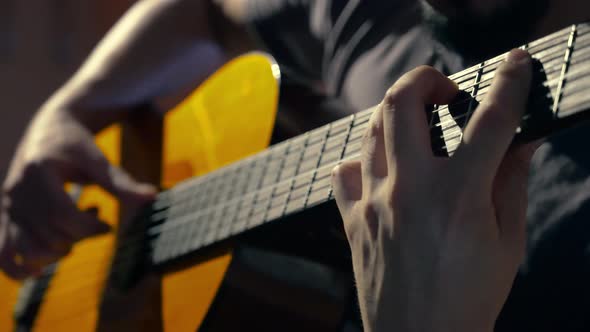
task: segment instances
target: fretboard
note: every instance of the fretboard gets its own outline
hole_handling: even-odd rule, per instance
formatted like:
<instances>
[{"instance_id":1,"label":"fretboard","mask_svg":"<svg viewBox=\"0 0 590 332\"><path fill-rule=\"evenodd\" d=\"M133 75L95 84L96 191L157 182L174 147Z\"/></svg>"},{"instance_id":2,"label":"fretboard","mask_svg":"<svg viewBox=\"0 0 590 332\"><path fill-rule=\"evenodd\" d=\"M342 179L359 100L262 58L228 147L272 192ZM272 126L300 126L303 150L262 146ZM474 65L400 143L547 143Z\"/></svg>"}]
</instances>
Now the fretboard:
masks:
<instances>
[{"instance_id":1,"label":"fretboard","mask_svg":"<svg viewBox=\"0 0 590 332\"><path fill-rule=\"evenodd\" d=\"M342 161L359 158L362 137L374 108L371 108L275 145L260 153L203 176L188 180L160 194L153 207L148 233L154 264L160 264L211 245L265 224L333 199L330 181L331 170ZM590 105L590 25L581 23L520 47L531 53L541 66L535 68L537 80L527 112L516 134L516 139L526 141L544 136L580 120ZM450 156L460 144L464 126L478 104L487 94L496 70L507 54L503 54L450 76L459 86L463 93L451 105L434 105L428 113L434 152Z\"/></svg>"}]
</instances>

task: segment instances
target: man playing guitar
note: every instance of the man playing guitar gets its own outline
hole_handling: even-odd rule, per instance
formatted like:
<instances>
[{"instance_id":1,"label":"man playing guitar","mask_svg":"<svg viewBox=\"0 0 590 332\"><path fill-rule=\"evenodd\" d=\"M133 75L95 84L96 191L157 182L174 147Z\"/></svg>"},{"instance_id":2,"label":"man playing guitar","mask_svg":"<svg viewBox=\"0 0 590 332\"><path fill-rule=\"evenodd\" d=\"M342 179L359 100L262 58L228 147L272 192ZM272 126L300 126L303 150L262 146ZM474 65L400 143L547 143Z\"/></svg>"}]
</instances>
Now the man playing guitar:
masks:
<instances>
[{"instance_id":1,"label":"man playing guitar","mask_svg":"<svg viewBox=\"0 0 590 332\"><path fill-rule=\"evenodd\" d=\"M63 190L64 182L96 183L125 202L149 202L156 190L133 179L108 163L94 143L92 134L123 117L137 105L193 87L234 56L262 45L276 57L290 83L306 87L307 93L344 105L335 111L326 101L313 108L279 113L278 125L287 136L381 102L365 137L361 162L346 162L333 172L334 189L352 251L354 269L365 327L371 331L393 330L408 331L442 330L457 331L492 330L510 290L515 275L525 253L525 227L528 169L536 144L508 148L525 105L532 61L524 51L513 51L495 79L493 88L466 129L462 147L448 161L432 157L422 119L424 104L446 104L457 94L457 87L442 74L456 71L525 41L590 18L590 3L586 0L430 0L352 1L140 0L98 46L79 71L40 108L19 145L3 187L0 221L0 268L13 279L38 274L42 267L66 255L76 241L110 230L91 213L78 210ZM572 160L564 161L550 145L533 164L530 221L550 217L541 204L561 204L563 213L551 216L547 223L579 212L565 204L563 196L575 196L579 202L589 197L583 186L570 185L566 194L541 194L537 184L550 175L557 177L556 170L539 167L541 161L575 170L560 175L566 180L582 168ZM424 193L434 198L424 207Z\"/></svg>"}]
</instances>

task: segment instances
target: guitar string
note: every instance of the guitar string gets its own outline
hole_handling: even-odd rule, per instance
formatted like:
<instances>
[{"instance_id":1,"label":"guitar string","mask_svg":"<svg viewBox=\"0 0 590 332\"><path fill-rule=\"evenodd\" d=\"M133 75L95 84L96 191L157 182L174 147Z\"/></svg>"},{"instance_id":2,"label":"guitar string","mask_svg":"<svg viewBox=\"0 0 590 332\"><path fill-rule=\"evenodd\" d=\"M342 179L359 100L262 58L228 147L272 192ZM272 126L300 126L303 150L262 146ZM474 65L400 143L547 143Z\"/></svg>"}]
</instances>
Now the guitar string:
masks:
<instances>
[{"instance_id":1,"label":"guitar string","mask_svg":"<svg viewBox=\"0 0 590 332\"><path fill-rule=\"evenodd\" d=\"M462 117L468 114L468 112L465 112L465 113L456 117L453 119L457 119ZM174 220L170 220L166 223L169 225L174 225ZM126 249L125 246L117 247L117 251ZM449 137L445 138L449 141L457 137ZM268 190L269 187L267 187L262 189L258 191L261 191ZM173 226L169 226L163 231L165 231L171 228ZM482 96L485 94L478 94L478 96ZM124 243L127 245L129 241ZM450 123L450 120L445 121ZM243 197L241 197L240 200L243 200ZM141 232L142 236L143 235L145 233ZM217 205L213 207L214 208L218 206L219 205ZM313 157L316 158L315 154ZM210 210L212 207L209 207ZM277 185L278 187L278 184L274 184ZM431 129L433 128L432 126ZM445 137L440 137L443 138ZM250 193L253 194L255 193Z\"/></svg>"},{"instance_id":2,"label":"guitar string","mask_svg":"<svg viewBox=\"0 0 590 332\"><path fill-rule=\"evenodd\" d=\"M431 129L437 126L440 126L445 124L452 123L453 121L449 119L450 120L441 121L436 124L432 127L430 127ZM452 117L451 119L455 120L460 119L469 113L466 112L457 116ZM458 104L466 101L470 99L472 97L468 98L467 98L459 102ZM482 93L478 93L477 97L481 97L485 94ZM180 203L181 200L182 202L182 198L181 197L180 201L176 201L175 203ZM448 107L443 107L440 109L448 109ZM562 78L559 78L555 80L553 81L557 81L561 79ZM549 82L550 85L554 83ZM485 86L484 89L486 88Z\"/></svg>"},{"instance_id":3,"label":"guitar string","mask_svg":"<svg viewBox=\"0 0 590 332\"><path fill-rule=\"evenodd\" d=\"M65 289L61 288L59 293L52 293L50 297L57 297L59 294L59 297L63 296L66 293L70 293L73 289ZM117 259L112 266L112 270L116 270L118 266L130 261L131 260L125 260ZM324 165L319 168L323 169L328 168L333 168L338 163L329 163L331 164ZM110 257L101 257L101 263L106 263L106 261L110 260ZM312 194L321 191L326 188L322 187L311 191ZM358 157L358 149L354 151L354 152L351 158ZM85 279L79 274L77 274L75 279ZM76 285L74 291L80 288L85 286L83 285ZM123 252L123 255L119 256L120 257L129 252ZM96 280L92 280L91 283L97 282ZM69 269L73 267L68 266ZM310 174L313 170L309 172ZM31 301L35 301L34 299ZM326 177L322 178L323 179Z\"/></svg>"},{"instance_id":4,"label":"guitar string","mask_svg":"<svg viewBox=\"0 0 590 332\"><path fill-rule=\"evenodd\" d=\"M520 47L521 49L528 50L532 56L536 56L550 49L563 46L563 42L565 42L564 52L567 48L567 42L572 32L572 25L548 36L524 45ZM468 75L476 74L478 71L487 69L492 66L500 64L509 52L506 52L495 57L483 62L486 65L477 64L456 74L449 76L449 78L455 81ZM579 24L581 25L576 25L576 38L581 39L588 36L587 35L590 30L590 26ZM550 43L555 41L559 42L555 44ZM539 46L543 47L539 49L534 49ZM544 40L549 37L551 39Z\"/></svg>"},{"instance_id":5,"label":"guitar string","mask_svg":"<svg viewBox=\"0 0 590 332\"><path fill-rule=\"evenodd\" d=\"M321 166L319 169L324 168L332 168L343 161L338 161L334 163ZM356 153L360 147L353 151L349 159L354 159L360 155ZM321 191L326 189L326 187L322 187L311 191L313 193ZM101 259L101 263L106 263L106 261L110 260L110 257L104 257ZM65 290L61 289L62 292L58 294L69 293L73 290L69 289ZM116 271L118 264L112 264L112 270ZM115 260L115 263L119 262L120 265L124 261L119 260ZM454 147L448 147L448 151L449 150ZM92 282L101 282L102 280L95 281ZM324 177L319 180L325 179L327 177ZM268 221L264 221L261 225L267 222ZM458 146L459 142L454 146ZM275 187L276 187L280 184L276 184ZM55 293L51 295L56 296ZM313 183L308 184L311 186ZM306 175L302 174L298 176ZM451 138L447 140L452 140ZM79 286L78 288L84 286ZM317 169L313 171L317 171ZM255 227L257 226L259 225L255 225Z\"/></svg>"},{"instance_id":6,"label":"guitar string","mask_svg":"<svg viewBox=\"0 0 590 332\"><path fill-rule=\"evenodd\" d=\"M477 87L479 91L491 87L491 83L494 77L492 77L479 82L481 83L474 84L465 88L460 89L467 92L470 92L466 90ZM453 117L446 122L440 122L434 125L431 129L434 127L443 127L448 124L451 125L456 121L453 120L458 120L470 114L466 113L455 117ZM557 84L559 80L557 79L544 83L549 89L553 85ZM561 71L561 68L556 68L551 71L545 72L548 76L557 72ZM472 99L471 96L470 98L466 98L456 103L459 104L466 102ZM448 110L450 107L442 107L437 113ZM479 92L475 97L483 96ZM490 83L486 85L480 86L485 83Z\"/></svg>"},{"instance_id":7,"label":"guitar string","mask_svg":"<svg viewBox=\"0 0 590 332\"><path fill-rule=\"evenodd\" d=\"M180 221L168 219L163 227L161 226L156 226L161 228L161 230L152 233L156 235L165 231L168 231L175 227L175 225L179 224L184 224L191 221L178 222ZM199 211L199 214L204 214L202 215L210 214L212 209L217 209L226 205L230 204L234 204L234 200L244 200L244 197L240 197L233 200L227 201L222 204L220 204L207 208L209 209ZM272 190L273 187L283 183L286 183L292 180L289 179L279 183L277 183L262 189L263 190ZM460 115L452 118L456 119L464 116L470 113L469 111ZM195 213L181 216L182 217L196 217ZM246 195L246 196L258 194L258 192L252 192ZM485 96L487 93L481 93L477 96ZM174 204L179 204L181 201L175 201ZM429 127L432 129L433 127Z\"/></svg>"},{"instance_id":8,"label":"guitar string","mask_svg":"<svg viewBox=\"0 0 590 332\"><path fill-rule=\"evenodd\" d=\"M521 48L526 48L530 50L538 46L545 46L549 49L556 46L550 43L554 41L558 41L563 42L562 38L564 37L568 38L572 30L571 26L563 29L555 33L532 42L521 46ZM455 81L468 75L474 74L482 69L481 64L477 64L448 77ZM486 61L486 65L491 66L500 63L506 56L509 53L507 52L501 54ZM541 52L543 49L542 50L537 52Z\"/></svg>"},{"instance_id":9,"label":"guitar string","mask_svg":"<svg viewBox=\"0 0 590 332\"><path fill-rule=\"evenodd\" d=\"M450 138L448 139L453 139L454 137ZM464 116L463 114L462 116ZM121 249L123 249L122 247Z\"/></svg>"},{"instance_id":10,"label":"guitar string","mask_svg":"<svg viewBox=\"0 0 590 332\"><path fill-rule=\"evenodd\" d=\"M556 44L546 49L541 50L531 54L533 57L541 60L547 64L551 62L551 61L562 60L564 53L567 49L567 45ZM494 72L500 66L502 62L502 57L499 60L481 67L474 67L477 69L470 73L470 76L460 81L450 76L448 77L458 84L462 84L475 78L478 73L481 72L485 75ZM551 50L551 52L545 54L541 57L537 54ZM475 86L479 83L475 83L470 87ZM561 62L558 66L561 67Z\"/></svg>"},{"instance_id":11,"label":"guitar string","mask_svg":"<svg viewBox=\"0 0 590 332\"><path fill-rule=\"evenodd\" d=\"M207 180L207 175L204 176L197 179L191 179L178 185L184 190L189 190L192 185L201 184L201 182L205 182ZM446 106L437 109L434 113L441 112L449 108ZM232 169L240 166L240 161L230 168L226 171L231 171ZM455 103L457 105L469 100L471 98L466 98ZM263 158L262 154L258 155L251 156L257 158ZM272 153L275 151L266 151L265 154L267 155ZM252 160L245 160L242 162L246 163ZM322 127L320 129L325 131L327 129ZM357 113L358 114L362 114L364 111ZM163 208L157 205L156 208ZM224 171L224 169L220 169L219 171ZM163 194L165 195L168 193L164 192ZM284 146L280 147L284 149ZM222 172L216 172L217 174ZM159 200L164 201L165 199ZM194 182L195 183L189 183ZM481 87L484 88L486 87Z\"/></svg>"},{"instance_id":12,"label":"guitar string","mask_svg":"<svg viewBox=\"0 0 590 332\"><path fill-rule=\"evenodd\" d=\"M82 285L78 284L74 287L69 288L65 290L62 287L59 292L52 292L50 298L60 298L64 295L71 293L90 286L99 286L106 281L109 275L108 274L101 278L96 278L87 283L83 284ZM31 303L45 302L46 298L42 296L36 296L31 298ZM332 167L338 164L346 160L341 160L333 165L324 165L323 168ZM90 307L84 308L80 311L84 311L93 307L99 303L92 303ZM101 263L107 263L110 259L110 257L105 257L101 261ZM353 160L360 155L356 154L346 159L347 160ZM590 108L590 100L584 106ZM327 189L326 187L318 188L318 191ZM328 197L320 201L328 200L332 197L328 196ZM115 269L117 265L112 265L113 269Z\"/></svg>"},{"instance_id":13,"label":"guitar string","mask_svg":"<svg viewBox=\"0 0 590 332\"><path fill-rule=\"evenodd\" d=\"M478 71L488 69L492 66L499 63L505 57L505 53L489 60L488 61L489 64L483 67L477 66L472 67L454 75L449 78L456 79L472 74L474 74ZM569 36L571 32L571 28L567 28L554 34L555 38L550 35L528 44L531 50L538 45L544 46L543 42L544 43L554 41L558 39L562 42L567 41L566 37L563 41L559 38ZM557 43L545 48L542 48L533 53L533 56L556 47L558 48L558 52L562 52L565 53L567 46L562 49L560 47L561 44ZM578 28L580 36L586 34L586 31L583 32ZM547 54L543 54L538 58L543 59L547 56ZM269 154L272 152L272 148L268 149ZM473 72L469 72L469 70L474 68ZM473 79L475 77L470 77L469 80ZM318 130L322 130L321 126ZM281 146L280 142L277 146ZM551 56L554 53L550 53Z\"/></svg>"},{"instance_id":14,"label":"guitar string","mask_svg":"<svg viewBox=\"0 0 590 332\"><path fill-rule=\"evenodd\" d=\"M92 284L99 283L103 282L105 280L97 280L95 279L92 283ZM79 288L84 287L84 285L82 285L77 288L77 289L73 289L69 290L72 291L76 290ZM71 293L69 292L60 292L59 294L67 293ZM324 167L329 167L334 165L327 165ZM56 295L57 294L52 294L52 297L55 297ZM321 188L317 190L321 190L325 188ZM115 268L116 268L116 265L112 266ZM64 290L62 289L61 289L62 291ZM88 284L87 286L89 286Z\"/></svg>"},{"instance_id":15,"label":"guitar string","mask_svg":"<svg viewBox=\"0 0 590 332\"><path fill-rule=\"evenodd\" d=\"M481 68L478 68L478 70L481 70ZM463 117L465 115L464 113ZM481 81L480 83L482 83Z\"/></svg>"},{"instance_id":16,"label":"guitar string","mask_svg":"<svg viewBox=\"0 0 590 332\"><path fill-rule=\"evenodd\" d=\"M469 87L462 87L463 90L470 88L471 86ZM446 110L446 109L446 107L439 110L440 111ZM482 84L486 81L483 81L478 84ZM466 101L464 100L463 100L458 103L460 103ZM480 88L484 88L486 87L482 87Z\"/></svg>"},{"instance_id":17,"label":"guitar string","mask_svg":"<svg viewBox=\"0 0 590 332\"><path fill-rule=\"evenodd\" d=\"M317 130L321 131L325 129L326 128L321 127L317 129ZM558 51L565 53L566 49L561 49ZM268 153L272 153L273 151L272 152L273 148L269 149ZM555 47L559 47L559 45L554 45L553 48ZM498 57L496 57L500 59L502 57L500 56ZM470 78L470 80L475 78L473 77L474 78ZM280 143L277 145L281 145ZM362 113L361 111L360 113ZM312 132L314 132L313 130ZM481 68L480 69L481 71Z\"/></svg>"}]
</instances>

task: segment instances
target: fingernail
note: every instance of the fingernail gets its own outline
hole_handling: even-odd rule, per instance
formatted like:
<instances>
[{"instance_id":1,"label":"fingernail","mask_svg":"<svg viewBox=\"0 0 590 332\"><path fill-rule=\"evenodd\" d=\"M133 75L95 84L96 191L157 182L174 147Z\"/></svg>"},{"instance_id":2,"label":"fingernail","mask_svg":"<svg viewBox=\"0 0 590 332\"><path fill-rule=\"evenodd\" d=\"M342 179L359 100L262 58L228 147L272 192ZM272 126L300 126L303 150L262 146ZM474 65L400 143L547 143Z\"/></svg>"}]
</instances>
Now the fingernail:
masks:
<instances>
[{"instance_id":1,"label":"fingernail","mask_svg":"<svg viewBox=\"0 0 590 332\"><path fill-rule=\"evenodd\" d=\"M528 62L529 60L529 55L526 51L519 49L514 49L509 52L509 53L506 60L511 63L518 64L523 64Z\"/></svg>"}]
</instances>

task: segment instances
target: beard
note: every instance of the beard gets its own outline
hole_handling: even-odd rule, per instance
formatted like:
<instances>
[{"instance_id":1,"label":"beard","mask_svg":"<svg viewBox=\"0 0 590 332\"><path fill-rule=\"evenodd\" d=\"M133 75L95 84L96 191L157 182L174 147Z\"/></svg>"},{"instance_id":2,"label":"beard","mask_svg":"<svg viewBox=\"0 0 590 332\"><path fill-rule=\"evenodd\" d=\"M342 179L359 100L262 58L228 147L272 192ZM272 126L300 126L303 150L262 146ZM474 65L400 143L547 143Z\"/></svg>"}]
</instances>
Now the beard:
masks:
<instances>
[{"instance_id":1,"label":"beard","mask_svg":"<svg viewBox=\"0 0 590 332\"><path fill-rule=\"evenodd\" d=\"M549 7L549 0L513 0L508 3L493 10L486 14L481 14L466 6L464 0L454 1L463 5L457 5L452 14L445 15L438 11L425 0L421 0L424 21L436 39L460 54L474 61L483 61L488 57L497 55L503 52L526 43L531 36L536 23L545 15Z\"/></svg>"}]
</instances>

